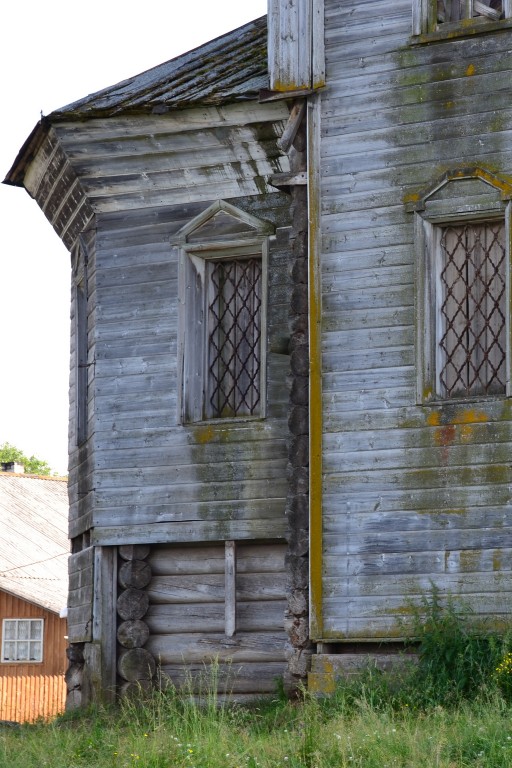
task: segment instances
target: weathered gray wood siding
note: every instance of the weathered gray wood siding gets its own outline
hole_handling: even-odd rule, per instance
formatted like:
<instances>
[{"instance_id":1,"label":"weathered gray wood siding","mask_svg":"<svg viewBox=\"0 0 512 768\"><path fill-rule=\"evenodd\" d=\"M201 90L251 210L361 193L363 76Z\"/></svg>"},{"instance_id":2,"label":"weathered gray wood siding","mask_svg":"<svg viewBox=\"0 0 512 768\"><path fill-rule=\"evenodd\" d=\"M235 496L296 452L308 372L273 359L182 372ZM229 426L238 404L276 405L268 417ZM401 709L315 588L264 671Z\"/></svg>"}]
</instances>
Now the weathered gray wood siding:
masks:
<instances>
[{"instance_id":1,"label":"weathered gray wood siding","mask_svg":"<svg viewBox=\"0 0 512 768\"><path fill-rule=\"evenodd\" d=\"M162 545L153 548L149 560L154 575L149 587L150 606L145 618L151 634L146 646L161 663L161 671L179 686L190 683L197 692L203 685L203 692L216 683L210 676L216 672L209 666L212 661L218 661L219 692L233 692L238 696L256 696L275 691L277 678L283 677L284 665L285 632L283 628L285 601L285 543L242 543L236 546L236 631L233 637L225 637L225 550L223 545L189 546Z\"/></svg>"},{"instance_id":2,"label":"weathered gray wood siding","mask_svg":"<svg viewBox=\"0 0 512 768\"><path fill-rule=\"evenodd\" d=\"M77 260L79 250L83 273L83 260L87 258L88 291L87 309L88 319L85 333L89 332L88 347L89 362L94 362L94 310L95 306L94 285L95 276L94 211L80 181L77 170L64 150L54 130L50 129L25 175L23 183L30 195L36 200L44 214L66 246ZM92 458L90 437L93 431L92 422L88 431L89 439L77 446L76 413L76 388L77 380L76 357L76 303L75 280L73 276L71 295L70 399L69 440L69 495L70 505L69 530L71 538L80 535L90 527L91 520L89 512L92 502L91 462ZM91 423L94 415L94 369L92 364L88 369L88 413Z\"/></svg>"},{"instance_id":3,"label":"weathered gray wood siding","mask_svg":"<svg viewBox=\"0 0 512 768\"><path fill-rule=\"evenodd\" d=\"M429 592L433 583L468 602L477 613L499 617L510 613L511 572L510 567L510 401L492 398L467 404L415 405L415 288L413 215L404 211L403 195L429 184L449 168L480 165L509 175L512 171L512 114L507 99L512 67L510 30L410 47L411 2L326 0L327 87L321 98L321 249L323 382L323 568L322 585L323 637L337 639L394 637L402 633L397 620L408 613L408 600Z\"/></svg>"},{"instance_id":4,"label":"weathered gray wood siding","mask_svg":"<svg viewBox=\"0 0 512 768\"><path fill-rule=\"evenodd\" d=\"M288 169L275 144L288 114L285 105L246 105L188 110L164 116L145 116L59 124L55 129L64 150L81 181L96 215L94 252L89 274L90 385L95 399L90 405L90 438L92 445L85 474L80 468L79 451L72 467L71 483L77 475L93 490L88 511L94 545L280 537L284 531L286 405L288 273L288 198L266 184L270 173ZM173 235L216 200L222 198L277 227L269 249L267 419L254 421L240 420L185 426L180 425L177 405L178 275L178 249L171 245Z\"/></svg>"},{"instance_id":5,"label":"weathered gray wood siding","mask_svg":"<svg viewBox=\"0 0 512 768\"><path fill-rule=\"evenodd\" d=\"M68 562L69 580L68 609L68 637L69 643L91 642L93 636L92 629L92 611L94 587L94 547L88 547L70 557Z\"/></svg>"},{"instance_id":6,"label":"weathered gray wood siding","mask_svg":"<svg viewBox=\"0 0 512 768\"><path fill-rule=\"evenodd\" d=\"M69 471L68 477L69 509L69 535L72 540L88 531L92 524L92 511L94 503L93 450L93 441L95 429L95 354L96 284L96 232L91 223L73 246L71 292L70 355L68 459ZM78 367L78 334L84 334L87 347L84 359L79 365L86 365L86 424L83 441L78 439L78 379L81 373ZM85 300L85 306L82 318L78 322L76 274L77 268L81 275ZM83 547L87 546L89 541L83 541ZM79 551L81 544L74 550Z\"/></svg>"}]
</instances>

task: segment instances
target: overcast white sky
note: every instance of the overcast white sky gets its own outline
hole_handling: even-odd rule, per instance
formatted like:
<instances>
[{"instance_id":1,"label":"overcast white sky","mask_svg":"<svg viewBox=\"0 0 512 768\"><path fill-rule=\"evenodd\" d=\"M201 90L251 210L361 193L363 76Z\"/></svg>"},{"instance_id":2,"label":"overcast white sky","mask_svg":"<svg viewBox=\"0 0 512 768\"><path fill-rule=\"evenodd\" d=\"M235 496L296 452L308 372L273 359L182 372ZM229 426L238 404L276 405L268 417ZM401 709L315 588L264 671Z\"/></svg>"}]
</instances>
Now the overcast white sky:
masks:
<instances>
[{"instance_id":1,"label":"overcast white sky","mask_svg":"<svg viewBox=\"0 0 512 768\"><path fill-rule=\"evenodd\" d=\"M266 0L147 0L137 4L119 0L88 0L87 4L62 0L2 2L0 21L3 36L0 44L1 108L0 177L4 179L25 139L41 115L163 62L266 13ZM0 444L6 441L49 462L55 471L67 473L69 293L69 256L39 208L24 190L0 184L0 329L1 338L0 413Z\"/></svg>"}]
</instances>

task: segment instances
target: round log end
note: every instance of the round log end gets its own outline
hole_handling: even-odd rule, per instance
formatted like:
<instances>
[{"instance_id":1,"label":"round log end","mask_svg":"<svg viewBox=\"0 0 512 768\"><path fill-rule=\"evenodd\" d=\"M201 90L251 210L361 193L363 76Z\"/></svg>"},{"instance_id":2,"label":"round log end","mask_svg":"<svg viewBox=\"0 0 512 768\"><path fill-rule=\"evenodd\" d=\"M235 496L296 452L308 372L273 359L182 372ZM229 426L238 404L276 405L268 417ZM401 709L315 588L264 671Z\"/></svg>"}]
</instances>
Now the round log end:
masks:
<instances>
[{"instance_id":1,"label":"round log end","mask_svg":"<svg viewBox=\"0 0 512 768\"><path fill-rule=\"evenodd\" d=\"M143 560L148 557L150 550L150 546L148 545L138 544L140 545L123 545L118 547L118 551L121 558L126 561L135 560Z\"/></svg>"},{"instance_id":2,"label":"round log end","mask_svg":"<svg viewBox=\"0 0 512 768\"><path fill-rule=\"evenodd\" d=\"M117 614L124 620L135 620L143 618L147 611L149 606L149 597L148 593L142 590L133 588L128 588L119 595L117 602Z\"/></svg>"},{"instance_id":3,"label":"round log end","mask_svg":"<svg viewBox=\"0 0 512 768\"><path fill-rule=\"evenodd\" d=\"M149 681L154 677L156 670L156 663L154 658L150 652L142 648L134 648L121 653L118 660L118 671L120 676L128 682L134 683L145 680Z\"/></svg>"},{"instance_id":4,"label":"round log end","mask_svg":"<svg viewBox=\"0 0 512 768\"><path fill-rule=\"evenodd\" d=\"M146 623L140 620L128 620L120 624L117 631L117 637L118 641L123 647L128 649L141 647L145 644L149 637L149 629Z\"/></svg>"},{"instance_id":5,"label":"round log end","mask_svg":"<svg viewBox=\"0 0 512 768\"><path fill-rule=\"evenodd\" d=\"M135 559L124 562L119 570L118 577L119 584L125 589L132 587L138 589L143 589L150 583L152 575L151 567L148 563L142 560Z\"/></svg>"}]
</instances>

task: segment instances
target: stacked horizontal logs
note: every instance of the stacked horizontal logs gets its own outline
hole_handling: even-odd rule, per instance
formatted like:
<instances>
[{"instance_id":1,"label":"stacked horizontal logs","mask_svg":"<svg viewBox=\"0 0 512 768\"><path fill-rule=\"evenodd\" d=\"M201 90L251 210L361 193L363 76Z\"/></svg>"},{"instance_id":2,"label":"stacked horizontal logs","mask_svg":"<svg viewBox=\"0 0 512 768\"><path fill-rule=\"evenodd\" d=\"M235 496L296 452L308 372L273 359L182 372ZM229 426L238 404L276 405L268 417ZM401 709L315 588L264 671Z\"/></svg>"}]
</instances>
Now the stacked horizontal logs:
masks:
<instances>
[{"instance_id":1,"label":"stacked horizontal logs","mask_svg":"<svg viewBox=\"0 0 512 768\"><path fill-rule=\"evenodd\" d=\"M288 445L288 489L286 506L288 551L286 556L287 576L287 609L285 615L285 627L288 637L286 649L287 667L284 678L285 688L290 695L295 694L306 679L310 664L313 646L309 638L308 588L309 580L309 500L308 490L309 474L309 356L308 333L308 211L307 188L299 185L291 187L292 230L290 234L292 291L289 310L291 326L290 350L291 354L290 364L291 384L288 415L289 434ZM306 130L304 120L298 131L289 154L292 170L298 173L307 170Z\"/></svg>"},{"instance_id":2,"label":"stacked horizontal logs","mask_svg":"<svg viewBox=\"0 0 512 768\"><path fill-rule=\"evenodd\" d=\"M156 663L153 655L143 647L149 638L149 628L143 619L149 607L149 597L146 589L152 578L151 568L146 559L151 551L148 545L119 546L119 559L118 578L119 590L117 602L118 625L117 638L119 644L117 670L121 679L119 691L121 696L151 688L153 679L156 673Z\"/></svg>"}]
</instances>

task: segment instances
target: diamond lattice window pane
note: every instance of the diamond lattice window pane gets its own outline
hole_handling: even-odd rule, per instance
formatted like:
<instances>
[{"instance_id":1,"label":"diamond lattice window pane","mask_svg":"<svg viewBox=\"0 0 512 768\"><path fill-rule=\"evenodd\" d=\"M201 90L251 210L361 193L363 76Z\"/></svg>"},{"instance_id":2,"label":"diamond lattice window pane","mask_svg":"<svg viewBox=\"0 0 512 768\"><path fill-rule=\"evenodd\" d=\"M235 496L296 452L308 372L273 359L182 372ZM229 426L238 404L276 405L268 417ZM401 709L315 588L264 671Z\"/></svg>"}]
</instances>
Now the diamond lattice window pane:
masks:
<instances>
[{"instance_id":1,"label":"diamond lattice window pane","mask_svg":"<svg viewBox=\"0 0 512 768\"><path fill-rule=\"evenodd\" d=\"M208 373L206 389L206 418L258 415L260 408L260 368L262 273L261 258L210 261L208 265L209 273L207 367Z\"/></svg>"},{"instance_id":2,"label":"diamond lattice window pane","mask_svg":"<svg viewBox=\"0 0 512 768\"><path fill-rule=\"evenodd\" d=\"M441 319L439 382L441 394L446 397L459 397L504 394L506 385L506 317L505 313L506 287L505 265L506 261L505 228L503 221L451 226L441 228L440 248L442 264L440 275L441 303L440 309Z\"/></svg>"}]
</instances>

